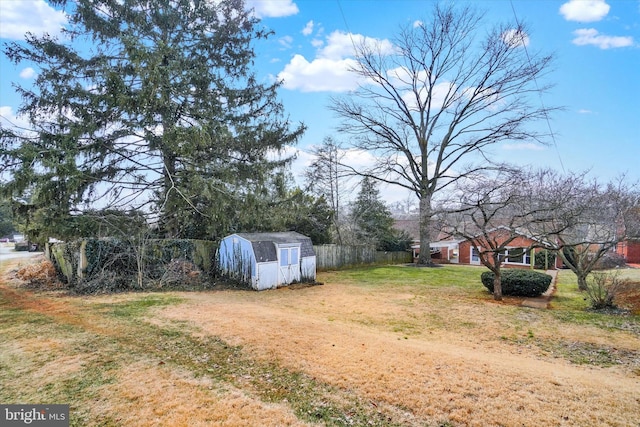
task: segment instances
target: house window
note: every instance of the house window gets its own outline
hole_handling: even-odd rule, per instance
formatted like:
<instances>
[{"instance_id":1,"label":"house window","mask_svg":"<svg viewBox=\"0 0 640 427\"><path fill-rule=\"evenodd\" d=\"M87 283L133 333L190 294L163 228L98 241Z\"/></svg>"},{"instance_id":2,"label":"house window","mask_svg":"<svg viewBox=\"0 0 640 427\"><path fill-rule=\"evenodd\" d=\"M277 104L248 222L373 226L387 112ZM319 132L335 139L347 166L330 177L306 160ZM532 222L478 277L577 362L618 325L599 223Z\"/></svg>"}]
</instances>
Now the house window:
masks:
<instances>
[{"instance_id":1,"label":"house window","mask_svg":"<svg viewBox=\"0 0 640 427\"><path fill-rule=\"evenodd\" d=\"M479 252L477 248L473 247L472 249L471 247L471 262L475 263L479 263L480 261L480 257Z\"/></svg>"},{"instance_id":2,"label":"house window","mask_svg":"<svg viewBox=\"0 0 640 427\"><path fill-rule=\"evenodd\" d=\"M529 265L531 262L531 251L524 248L507 248L500 253L500 260L507 263Z\"/></svg>"}]
</instances>

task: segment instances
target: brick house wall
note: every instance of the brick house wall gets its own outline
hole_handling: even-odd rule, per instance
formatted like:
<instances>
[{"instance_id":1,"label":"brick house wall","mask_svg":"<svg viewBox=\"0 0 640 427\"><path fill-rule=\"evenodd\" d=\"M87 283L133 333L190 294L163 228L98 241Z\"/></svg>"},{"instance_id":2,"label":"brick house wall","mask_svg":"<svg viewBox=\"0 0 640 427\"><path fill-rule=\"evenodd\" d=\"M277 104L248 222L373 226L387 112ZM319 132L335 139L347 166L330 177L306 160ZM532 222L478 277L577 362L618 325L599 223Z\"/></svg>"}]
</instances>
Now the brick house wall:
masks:
<instances>
[{"instance_id":1,"label":"brick house wall","mask_svg":"<svg viewBox=\"0 0 640 427\"><path fill-rule=\"evenodd\" d=\"M470 241L464 241L459 243L459 263L462 264L480 265L481 264L480 260L472 260L472 245ZM519 236L508 244L508 248L516 249L519 248L527 248L537 242L524 236ZM543 250L541 249L534 249L530 257L531 262L523 263L525 262L520 263L507 261L503 263L503 267L524 268L530 268L531 264L533 261L534 257L533 253ZM489 245L482 245L482 239L478 239L478 245L481 247L489 247ZM557 256L555 268L560 268L561 264ZM498 238L501 236L493 234L493 238ZM499 230L494 233L499 233L502 231ZM507 238L505 233L505 239ZM552 269L555 266L551 266Z\"/></svg>"},{"instance_id":2,"label":"brick house wall","mask_svg":"<svg viewBox=\"0 0 640 427\"><path fill-rule=\"evenodd\" d=\"M627 263L640 264L640 240L632 239L634 240L626 240L617 244L616 249L616 253L624 257L624 258Z\"/></svg>"}]
</instances>

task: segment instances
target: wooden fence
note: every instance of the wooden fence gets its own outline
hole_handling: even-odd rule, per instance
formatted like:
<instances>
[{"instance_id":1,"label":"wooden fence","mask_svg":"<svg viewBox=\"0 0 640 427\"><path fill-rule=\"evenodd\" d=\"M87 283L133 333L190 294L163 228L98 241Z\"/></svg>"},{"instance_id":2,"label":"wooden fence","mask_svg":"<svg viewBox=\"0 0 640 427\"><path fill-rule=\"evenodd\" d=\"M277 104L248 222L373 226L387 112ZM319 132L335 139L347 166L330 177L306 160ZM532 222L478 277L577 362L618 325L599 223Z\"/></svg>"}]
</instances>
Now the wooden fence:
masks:
<instances>
[{"instance_id":1,"label":"wooden fence","mask_svg":"<svg viewBox=\"0 0 640 427\"><path fill-rule=\"evenodd\" d=\"M374 246L350 246L329 244L314 246L316 257L316 266L318 270L324 270L337 269L363 265L380 265L403 264L412 262L412 254L409 252L390 252L376 251Z\"/></svg>"}]
</instances>

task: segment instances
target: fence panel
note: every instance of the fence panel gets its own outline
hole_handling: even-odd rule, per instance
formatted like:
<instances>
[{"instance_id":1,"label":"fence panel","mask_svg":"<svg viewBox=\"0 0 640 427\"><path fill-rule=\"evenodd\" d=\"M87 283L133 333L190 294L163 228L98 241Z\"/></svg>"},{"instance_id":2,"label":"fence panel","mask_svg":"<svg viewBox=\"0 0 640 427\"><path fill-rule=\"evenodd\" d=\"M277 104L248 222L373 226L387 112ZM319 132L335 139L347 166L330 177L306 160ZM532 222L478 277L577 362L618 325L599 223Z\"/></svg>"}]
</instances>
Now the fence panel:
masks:
<instances>
[{"instance_id":1,"label":"fence panel","mask_svg":"<svg viewBox=\"0 0 640 427\"><path fill-rule=\"evenodd\" d=\"M412 261L411 253L407 252L386 252L376 251L374 246L352 246L331 244L325 245L314 246L316 257L316 265L318 270L323 270L336 269L362 265L389 264L395 264L408 263Z\"/></svg>"}]
</instances>

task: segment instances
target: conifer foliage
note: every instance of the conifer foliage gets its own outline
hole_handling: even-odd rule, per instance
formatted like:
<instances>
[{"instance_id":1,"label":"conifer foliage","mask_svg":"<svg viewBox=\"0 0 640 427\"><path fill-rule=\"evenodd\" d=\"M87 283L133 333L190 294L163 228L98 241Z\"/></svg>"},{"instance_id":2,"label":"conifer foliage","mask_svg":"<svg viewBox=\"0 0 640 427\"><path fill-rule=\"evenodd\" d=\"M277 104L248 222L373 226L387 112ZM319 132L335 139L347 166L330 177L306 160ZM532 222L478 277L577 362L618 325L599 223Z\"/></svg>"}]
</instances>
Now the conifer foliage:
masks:
<instances>
[{"instance_id":1,"label":"conifer foliage","mask_svg":"<svg viewBox=\"0 0 640 427\"><path fill-rule=\"evenodd\" d=\"M24 100L20 111L29 118L31 129L0 128L0 153L10 177L3 190L17 198L29 191L31 203L43 208L51 221L62 220L83 207L97 203L115 209L141 208L157 217L163 235L189 237L224 233L220 228L234 219L220 217L232 205L240 205L246 196L260 191L267 176L287 162L286 158L271 155L296 142L305 128L291 125L284 115L275 93L280 83L262 84L253 72L254 42L269 36L245 8L242 0L57 0L50 2L64 8L69 15L69 24L61 38L27 35L26 42L16 42L5 46L5 53L13 62L38 67L38 76L34 87L17 87Z\"/></svg>"}]
</instances>

